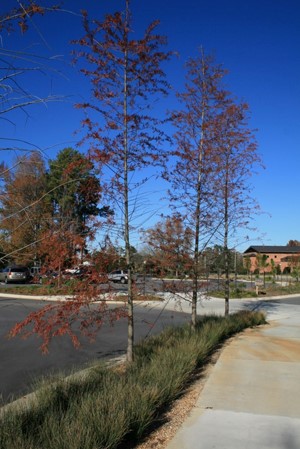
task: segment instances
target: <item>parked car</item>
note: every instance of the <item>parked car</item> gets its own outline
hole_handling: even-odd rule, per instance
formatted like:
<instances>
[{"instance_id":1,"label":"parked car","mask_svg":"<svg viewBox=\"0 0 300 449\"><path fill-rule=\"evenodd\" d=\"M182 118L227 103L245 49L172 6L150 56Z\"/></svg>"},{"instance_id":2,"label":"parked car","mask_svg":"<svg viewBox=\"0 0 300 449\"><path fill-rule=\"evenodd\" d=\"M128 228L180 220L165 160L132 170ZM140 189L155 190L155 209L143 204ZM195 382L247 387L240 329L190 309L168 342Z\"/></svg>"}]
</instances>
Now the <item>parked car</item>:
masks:
<instances>
[{"instance_id":1,"label":"parked car","mask_svg":"<svg viewBox=\"0 0 300 449\"><path fill-rule=\"evenodd\" d=\"M17 265L13 266L9 266L5 268L0 271L0 282L9 283L16 283L21 282L19 283L24 283L30 280L30 273L29 269L25 266Z\"/></svg>"},{"instance_id":2,"label":"parked car","mask_svg":"<svg viewBox=\"0 0 300 449\"><path fill-rule=\"evenodd\" d=\"M107 274L98 272L95 268L94 266L87 265L83 265L73 269L68 269L63 272L63 279L77 279L81 281L83 280L87 280L92 283L98 284L103 283L107 283L108 279Z\"/></svg>"},{"instance_id":3,"label":"parked car","mask_svg":"<svg viewBox=\"0 0 300 449\"><path fill-rule=\"evenodd\" d=\"M62 274L63 279L67 279L65 280L72 279L77 279L82 280L91 276L92 274L92 269L88 266L82 266L74 268L64 270Z\"/></svg>"},{"instance_id":4,"label":"parked car","mask_svg":"<svg viewBox=\"0 0 300 449\"><path fill-rule=\"evenodd\" d=\"M50 283L57 278L58 274L58 273L52 270L50 270L44 271L46 270L40 267L31 267L30 270L30 280L31 282L36 284L37 283L41 284L46 283Z\"/></svg>"},{"instance_id":5,"label":"parked car","mask_svg":"<svg viewBox=\"0 0 300 449\"><path fill-rule=\"evenodd\" d=\"M128 272L125 270L115 270L108 274L108 280L112 281L113 282L119 282L123 284L127 283L128 281Z\"/></svg>"}]
</instances>

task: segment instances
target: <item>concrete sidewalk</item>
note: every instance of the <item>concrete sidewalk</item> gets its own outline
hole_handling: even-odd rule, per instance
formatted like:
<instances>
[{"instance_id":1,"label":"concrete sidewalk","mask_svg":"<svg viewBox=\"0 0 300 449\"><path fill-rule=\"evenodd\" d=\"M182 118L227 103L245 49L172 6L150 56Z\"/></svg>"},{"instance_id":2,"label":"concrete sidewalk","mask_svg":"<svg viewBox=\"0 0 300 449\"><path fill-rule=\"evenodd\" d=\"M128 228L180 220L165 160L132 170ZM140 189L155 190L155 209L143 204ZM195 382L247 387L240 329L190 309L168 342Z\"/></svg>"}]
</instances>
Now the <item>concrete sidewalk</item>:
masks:
<instances>
[{"instance_id":1,"label":"concrete sidewalk","mask_svg":"<svg viewBox=\"0 0 300 449\"><path fill-rule=\"evenodd\" d=\"M168 446L168 449L300 449L300 307L299 312L288 314L284 313L279 316L268 318L270 325L257 329L250 329L235 338L224 348L205 385L195 407L188 418Z\"/></svg>"}]
</instances>

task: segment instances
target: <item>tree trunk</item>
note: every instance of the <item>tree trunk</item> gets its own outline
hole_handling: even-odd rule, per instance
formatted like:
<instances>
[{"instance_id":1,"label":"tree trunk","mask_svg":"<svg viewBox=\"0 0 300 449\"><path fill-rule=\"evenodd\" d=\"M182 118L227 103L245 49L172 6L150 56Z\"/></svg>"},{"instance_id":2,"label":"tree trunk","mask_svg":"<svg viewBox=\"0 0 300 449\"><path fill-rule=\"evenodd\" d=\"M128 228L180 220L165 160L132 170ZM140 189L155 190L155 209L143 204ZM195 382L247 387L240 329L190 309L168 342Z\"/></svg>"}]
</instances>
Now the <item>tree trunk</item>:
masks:
<instances>
[{"instance_id":1,"label":"tree trunk","mask_svg":"<svg viewBox=\"0 0 300 449\"><path fill-rule=\"evenodd\" d=\"M199 154L199 158L198 162L199 166L197 189L196 207L196 211L195 215L196 217L195 230L194 258L193 269L193 282L192 303L192 307L191 322L192 328L194 331L196 326L197 312L198 289L199 279L199 245L200 223L200 216L201 194L201 181L202 159L203 135L201 138L201 146Z\"/></svg>"},{"instance_id":2,"label":"tree trunk","mask_svg":"<svg viewBox=\"0 0 300 449\"><path fill-rule=\"evenodd\" d=\"M229 316L229 307L230 285L230 275L229 261L228 238L228 232L229 228L228 215L228 197L229 193L228 189L229 175L229 167L227 161L226 170L225 180L224 201L224 253L225 261L224 259L225 281L224 295L225 299L225 316Z\"/></svg>"},{"instance_id":3,"label":"tree trunk","mask_svg":"<svg viewBox=\"0 0 300 449\"><path fill-rule=\"evenodd\" d=\"M134 358L133 352L134 336L133 298L133 279L130 240L129 217L129 196L128 173L128 94L128 82L127 78L128 68L128 27L127 25L124 34L125 49L124 52L124 100L123 106L124 126L124 206L124 229L125 251L126 262L128 273L128 299L127 303L128 319L128 329L127 352L127 361L132 362ZM129 19L129 0L126 0L126 20L128 26Z\"/></svg>"},{"instance_id":4,"label":"tree trunk","mask_svg":"<svg viewBox=\"0 0 300 449\"><path fill-rule=\"evenodd\" d=\"M199 281L199 252L200 224L201 202L201 185L202 171L203 155L204 133L203 129L205 114L204 105L202 102L201 125L201 132L199 149L198 158L198 167L197 190L196 196L195 225L195 239L194 252L193 275L194 279L193 280L192 305L192 309L191 322L192 328L194 331L196 326L197 312L198 289Z\"/></svg>"}]
</instances>

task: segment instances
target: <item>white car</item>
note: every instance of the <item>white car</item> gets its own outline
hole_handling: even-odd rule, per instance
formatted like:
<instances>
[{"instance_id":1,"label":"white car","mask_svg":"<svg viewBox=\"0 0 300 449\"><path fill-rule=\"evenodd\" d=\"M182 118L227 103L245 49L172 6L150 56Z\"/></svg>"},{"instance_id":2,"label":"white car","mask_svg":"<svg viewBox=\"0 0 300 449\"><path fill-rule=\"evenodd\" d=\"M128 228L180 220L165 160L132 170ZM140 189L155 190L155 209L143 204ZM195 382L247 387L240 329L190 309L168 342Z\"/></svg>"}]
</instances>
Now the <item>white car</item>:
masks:
<instances>
[{"instance_id":1,"label":"white car","mask_svg":"<svg viewBox=\"0 0 300 449\"><path fill-rule=\"evenodd\" d=\"M128 281L128 272L125 270L115 270L108 274L108 280L114 282L119 282L123 284L126 284Z\"/></svg>"}]
</instances>

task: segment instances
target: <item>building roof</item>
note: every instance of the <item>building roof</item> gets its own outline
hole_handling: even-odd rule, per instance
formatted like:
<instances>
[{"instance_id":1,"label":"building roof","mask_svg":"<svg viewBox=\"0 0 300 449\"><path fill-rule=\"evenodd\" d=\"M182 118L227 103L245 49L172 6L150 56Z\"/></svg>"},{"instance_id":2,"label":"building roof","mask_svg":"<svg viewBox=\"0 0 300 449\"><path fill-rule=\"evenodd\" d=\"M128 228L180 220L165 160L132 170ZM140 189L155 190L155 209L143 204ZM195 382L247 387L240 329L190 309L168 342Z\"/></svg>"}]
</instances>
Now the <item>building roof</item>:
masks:
<instances>
[{"instance_id":1,"label":"building roof","mask_svg":"<svg viewBox=\"0 0 300 449\"><path fill-rule=\"evenodd\" d=\"M246 250L245 249L244 254L256 252L257 253L262 253L266 254L273 253L294 254L300 253L300 246L251 246Z\"/></svg>"}]
</instances>

